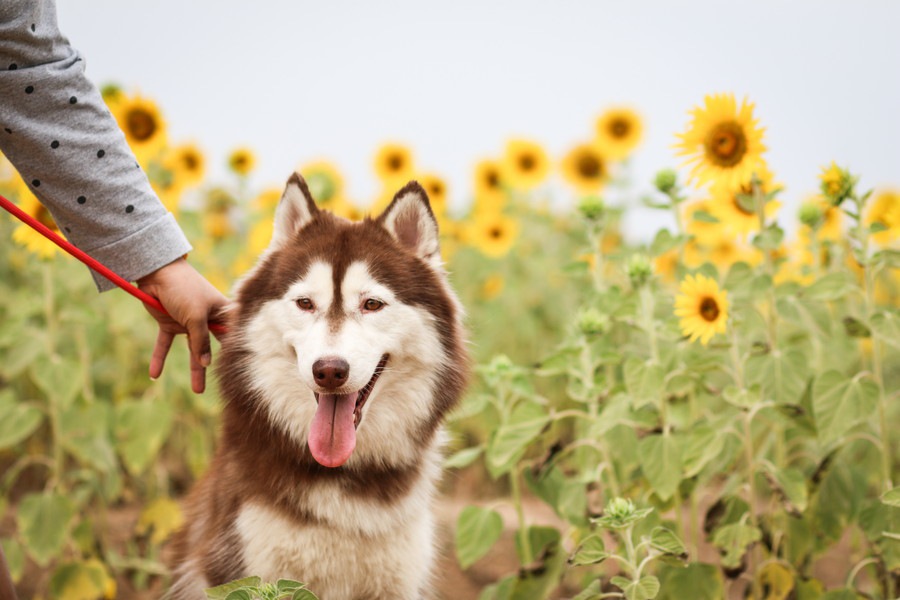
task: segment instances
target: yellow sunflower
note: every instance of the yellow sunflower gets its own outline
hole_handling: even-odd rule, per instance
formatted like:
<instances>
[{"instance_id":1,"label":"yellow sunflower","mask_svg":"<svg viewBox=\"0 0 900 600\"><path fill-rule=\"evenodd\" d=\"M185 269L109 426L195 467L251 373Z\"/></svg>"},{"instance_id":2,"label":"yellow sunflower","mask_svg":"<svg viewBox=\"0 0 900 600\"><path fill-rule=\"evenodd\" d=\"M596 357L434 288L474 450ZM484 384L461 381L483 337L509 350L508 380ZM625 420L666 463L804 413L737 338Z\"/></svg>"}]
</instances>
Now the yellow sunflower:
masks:
<instances>
[{"instance_id":1,"label":"yellow sunflower","mask_svg":"<svg viewBox=\"0 0 900 600\"><path fill-rule=\"evenodd\" d=\"M819 176L821 193L834 205L839 205L852 193L854 181L848 170L840 167L833 161L829 167L823 167Z\"/></svg>"},{"instance_id":2,"label":"yellow sunflower","mask_svg":"<svg viewBox=\"0 0 900 600\"><path fill-rule=\"evenodd\" d=\"M257 195L253 200L251 204L255 210L269 216L273 215L284 191L280 188L271 187L264 190Z\"/></svg>"},{"instance_id":3,"label":"yellow sunflower","mask_svg":"<svg viewBox=\"0 0 900 600\"><path fill-rule=\"evenodd\" d=\"M165 146L167 142L167 128L161 112L155 102L139 95L131 96L123 95L112 102L110 106L119 126L125 135L126 140L140 162L144 162L156 156Z\"/></svg>"},{"instance_id":4,"label":"yellow sunflower","mask_svg":"<svg viewBox=\"0 0 900 600\"><path fill-rule=\"evenodd\" d=\"M760 229L759 218L752 200L753 189L750 178L740 182L736 185L725 179L716 180L711 189L712 200L709 204L710 213L727 229L740 236L745 236ZM773 176L763 165L756 174L760 180L760 186L762 194L769 194L779 186L773 183ZM773 218L782 204L774 199L765 204L764 214L767 219Z\"/></svg>"},{"instance_id":5,"label":"yellow sunflower","mask_svg":"<svg viewBox=\"0 0 900 600\"><path fill-rule=\"evenodd\" d=\"M549 158L541 145L533 141L521 139L513 139L507 143L502 162L502 180L514 188L520 190L530 190L541 184L549 174L550 166Z\"/></svg>"},{"instance_id":6,"label":"yellow sunflower","mask_svg":"<svg viewBox=\"0 0 900 600\"><path fill-rule=\"evenodd\" d=\"M613 160L620 160L627 157L641 141L643 133L643 126L639 114L630 108L618 107L606 111L596 120L596 142L600 147L603 155Z\"/></svg>"},{"instance_id":7,"label":"yellow sunflower","mask_svg":"<svg viewBox=\"0 0 900 600\"><path fill-rule=\"evenodd\" d=\"M501 214L485 214L477 217L468 225L465 236L468 243L490 258L498 258L507 254L513 246L518 236L519 223L513 219Z\"/></svg>"},{"instance_id":8,"label":"yellow sunflower","mask_svg":"<svg viewBox=\"0 0 900 600\"><path fill-rule=\"evenodd\" d=\"M498 161L484 158L475 165L473 176L475 203L479 210L502 210L506 203L507 193L503 186L502 175L502 164Z\"/></svg>"},{"instance_id":9,"label":"yellow sunflower","mask_svg":"<svg viewBox=\"0 0 900 600\"><path fill-rule=\"evenodd\" d=\"M442 215L446 214L448 203L448 189L445 180L439 176L433 173L426 173L416 176L417 180L427 193L432 210L435 215Z\"/></svg>"},{"instance_id":10,"label":"yellow sunflower","mask_svg":"<svg viewBox=\"0 0 900 600\"><path fill-rule=\"evenodd\" d=\"M688 157L684 164L691 165L690 180L696 180L698 187L712 181L724 180L727 184L735 186L748 179L762 168L762 154L766 149L762 142L764 130L753 116L754 105L745 99L739 107L733 94L706 95L705 106L691 110L692 120L686 132L677 135L682 141L674 146L679 150L678 155Z\"/></svg>"},{"instance_id":11,"label":"yellow sunflower","mask_svg":"<svg viewBox=\"0 0 900 600\"><path fill-rule=\"evenodd\" d=\"M319 160L302 165L299 169L307 183L311 194L316 201L326 207L330 207L331 201L343 195L344 191L344 181L339 169L331 162L324 160Z\"/></svg>"},{"instance_id":12,"label":"yellow sunflower","mask_svg":"<svg viewBox=\"0 0 900 600\"><path fill-rule=\"evenodd\" d=\"M362 221L367 212L346 198L342 196L333 199L327 208L336 215L347 219L351 221Z\"/></svg>"},{"instance_id":13,"label":"yellow sunflower","mask_svg":"<svg viewBox=\"0 0 900 600\"><path fill-rule=\"evenodd\" d=\"M865 218L868 224L881 223L886 229L873 235L873 240L882 245L886 245L900 237L900 190L885 190L880 192L870 201L871 205Z\"/></svg>"},{"instance_id":14,"label":"yellow sunflower","mask_svg":"<svg viewBox=\"0 0 900 600\"><path fill-rule=\"evenodd\" d=\"M679 324L684 335L689 336L690 341L698 340L706 346L715 333L725 333L728 316L728 308L727 291L721 290L716 281L701 274L687 275L680 285L680 293L675 300L675 315L680 318Z\"/></svg>"},{"instance_id":15,"label":"yellow sunflower","mask_svg":"<svg viewBox=\"0 0 900 600\"><path fill-rule=\"evenodd\" d=\"M233 149L228 156L227 161L228 168L233 172L240 176L246 176L253 171L256 165L256 157L253 151L249 147L244 146Z\"/></svg>"},{"instance_id":16,"label":"yellow sunflower","mask_svg":"<svg viewBox=\"0 0 900 600\"><path fill-rule=\"evenodd\" d=\"M408 146L398 143L384 143L376 152L374 160L374 169L376 174L381 181L392 186L398 182L411 179L415 170L412 152Z\"/></svg>"},{"instance_id":17,"label":"yellow sunflower","mask_svg":"<svg viewBox=\"0 0 900 600\"><path fill-rule=\"evenodd\" d=\"M584 194L595 193L601 189L609 178L606 159L601 150L599 144L581 143L572 148L564 157L561 164L561 170L564 180L568 183L579 193Z\"/></svg>"},{"instance_id":18,"label":"yellow sunflower","mask_svg":"<svg viewBox=\"0 0 900 600\"><path fill-rule=\"evenodd\" d=\"M189 186L198 184L204 179L206 168L206 159L201 149L196 144L186 143L171 148L167 153L164 165L173 172L173 177L184 185Z\"/></svg>"},{"instance_id":19,"label":"yellow sunflower","mask_svg":"<svg viewBox=\"0 0 900 600\"><path fill-rule=\"evenodd\" d=\"M717 243L722 239L728 236L728 232L720 221L713 216L710 200L698 200L683 204L681 209L682 219L686 233L694 238L697 243L709 245Z\"/></svg>"},{"instance_id":20,"label":"yellow sunflower","mask_svg":"<svg viewBox=\"0 0 900 600\"><path fill-rule=\"evenodd\" d=\"M60 233L59 228L49 212L31 192L19 176L16 176L13 181L14 196L20 209L56 233ZM12 236L13 240L42 259L49 259L61 251L56 245L25 223L21 223L14 230Z\"/></svg>"}]
</instances>

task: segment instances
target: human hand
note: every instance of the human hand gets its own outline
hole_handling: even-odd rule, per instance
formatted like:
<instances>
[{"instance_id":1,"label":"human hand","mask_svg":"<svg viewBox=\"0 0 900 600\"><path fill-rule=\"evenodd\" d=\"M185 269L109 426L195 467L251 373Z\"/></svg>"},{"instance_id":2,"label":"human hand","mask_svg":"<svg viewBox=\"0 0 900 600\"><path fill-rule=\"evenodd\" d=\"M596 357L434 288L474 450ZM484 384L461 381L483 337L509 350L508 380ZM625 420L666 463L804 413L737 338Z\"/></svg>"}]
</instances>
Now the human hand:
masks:
<instances>
[{"instance_id":1,"label":"human hand","mask_svg":"<svg viewBox=\"0 0 900 600\"><path fill-rule=\"evenodd\" d=\"M159 332L151 358L149 372L151 378L156 379L162 372L166 358L176 334L187 333L190 353L191 387L196 394L204 392L206 369L212 361L208 322L221 318L228 300L182 257L139 279L137 283L139 288L159 300L168 313L163 313L147 305L146 309L159 323Z\"/></svg>"}]
</instances>

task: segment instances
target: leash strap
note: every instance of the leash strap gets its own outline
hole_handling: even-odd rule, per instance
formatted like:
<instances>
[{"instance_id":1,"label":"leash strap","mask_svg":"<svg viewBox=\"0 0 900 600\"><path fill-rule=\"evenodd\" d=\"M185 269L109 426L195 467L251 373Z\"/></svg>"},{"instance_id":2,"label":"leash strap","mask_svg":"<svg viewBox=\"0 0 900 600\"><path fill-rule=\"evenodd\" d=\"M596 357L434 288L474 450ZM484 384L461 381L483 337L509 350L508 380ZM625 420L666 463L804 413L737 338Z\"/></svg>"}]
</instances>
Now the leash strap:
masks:
<instances>
[{"instance_id":1,"label":"leash strap","mask_svg":"<svg viewBox=\"0 0 900 600\"><path fill-rule=\"evenodd\" d=\"M71 255L86 265L111 281L117 286L144 303L167 315L167 312L158 300L127 281L98 261L66 240L33 217L22 210L0 194L0 206L27 225L32 228ZM224 325L211 322L208 327L217 334L226 332Z\"/></svg>"}]
</instances>

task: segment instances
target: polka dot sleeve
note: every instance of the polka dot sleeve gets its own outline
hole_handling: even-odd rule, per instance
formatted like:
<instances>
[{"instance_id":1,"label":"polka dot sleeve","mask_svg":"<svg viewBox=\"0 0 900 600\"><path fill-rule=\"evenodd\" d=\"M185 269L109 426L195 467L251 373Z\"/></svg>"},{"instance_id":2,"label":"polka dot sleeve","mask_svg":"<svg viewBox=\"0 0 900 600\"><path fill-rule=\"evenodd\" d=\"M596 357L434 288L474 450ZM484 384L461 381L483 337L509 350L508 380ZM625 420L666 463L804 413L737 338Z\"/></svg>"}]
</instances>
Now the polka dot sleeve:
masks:
<instances>
[{"instance_id":1,"label":"polka dot sleeve","mask_svg":"<svg viewBox=\"0 0 900 600\"><path fill-rule=\"evenodd\" d=\"M187 253L191 247L171 214L159 201L94 84L84 75L84 61L57 29L55 3L51 0L1 0L0 5L0 150L7 156L70 241L128 280L135 280ZM110 282L93 272L100 291L113 288Z\"/></svg>"}]
</instances>

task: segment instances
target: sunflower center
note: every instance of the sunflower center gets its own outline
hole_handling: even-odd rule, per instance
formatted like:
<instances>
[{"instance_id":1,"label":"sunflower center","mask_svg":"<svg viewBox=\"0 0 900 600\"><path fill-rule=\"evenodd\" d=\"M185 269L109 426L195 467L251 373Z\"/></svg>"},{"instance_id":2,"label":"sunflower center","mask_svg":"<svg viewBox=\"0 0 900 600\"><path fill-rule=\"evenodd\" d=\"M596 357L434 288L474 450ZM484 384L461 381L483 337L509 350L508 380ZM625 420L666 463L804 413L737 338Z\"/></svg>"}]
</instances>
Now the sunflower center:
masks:
<instances>
[{"instance_id":1,"label":"sunflower center","mask_svg":"<svg viewBox=\"0 0 900 600\"><path fill-rule=\"evenodd\" d=\"M491 169L485 175L485 181L488 187L493 189L499 187L499 183L500 179L498 171Z\"/></svg>"},{"instance_id":2,"label":"sunflower center","mask_svg":"<svg viewBox=\"0 0 900 600\"><path fill-rule=\"evenodd\" d=\"M523 154L518 157L518 162L520 169L524 172L529 172L535 169L537 162L534 156L527 154Z\"/></svg>"},{"instance_id":3,"label":"sunflower center","mask_svg":"<svg viewBox=\"0 0 900 600\"><path fill-rule=\"evenodd\" d=\"M35 214L34 215L35 219L53 231L58 231L58 228L49 211L43 206L39 205Z\"/></svg>"},{"instance_id":4,"label":"sunflower center","mask_svg":"<svg viewBox=\"0 0 900 600\"><path fill-rule=\"evenodd\" d=\"M126 120L127 129L132 138L140 142L150 139L155 133L157 129L157 123L153 114L142 108L134 108L128 112Z\"/></svg>"},{"instance_id":5,"label":"sunflower center","mask_svg":"<svg viewBox=\"0 0 900 600\"><path fill-rule=\"evenodd\" d=\"M733 121L725 121L712 128L707 137L705 144L706 155L716 165L722 167L732 167L740 163L747 151L747 139L743 128L737 123Z\"/></svg>"},{"instance_id":6,"label":"sunflower center","mask_svg":"<svg viewBox=\"0 0 900 600\"><path fill-rule=\"evenodd\" d=\"M499 239L503 237L503 231L501 227L495 226L489 229L488 234L491 239Z\"/></svg>"},{"instance_id":7,"label":"sunflower center","mask_svg":"<svg viewBox=\"0 0 900 600\"><path fill-rule=\"evenodd\" d=\"M700 316L705 320L709 322L713 322L718 318L720 311L717 303L715 299L711 297L704 297L701 301L699 311Z\"/></svg>"},{"instance_id":8,"label":"sunflower center","mask_svg":"<svg viewBox=\"0 0 900 600\"><path fill-rule=\"evenodd\" d=\"M598 179L602 174L603 170L603 166L600 160L595 156L588 153L584 153L579 156L577 160L576 167L580 175L587 179Z\"/></svg>"},{"instance_id":9,"label":"sunflower center","mask_svg":"<svg viewBox=\"0 0 900 600\"><path fill-rule=\"evenodd\" d=\"M186 170L191 172L195 171L199 168L200 162L199 157L193 153L186 153L182 155L182 161L183 165Z\"/></svg>"},{"instance_id":10,"label":"sunflower center","mask_svg":"<svg viewBox=\"0 0 900 600\"><path fill-rule=\"evenodd\" d=\"M389 170L395 172L402 170L404 163L403 157L398 154L393 154L388 157L386 162Z\"/></svg>"},{"instance_id":11,"label":"sunflower center","mask_svg":"<svg viewBox=\"0 0 900 600\"><path fill-rule=\"evenodd\" d=\"M620 139L627 137L631 128L631 124L624 119L618 118L612 120L609 124L608 129L610 134L613 138Z\"/></svg>"}]
</instances>

